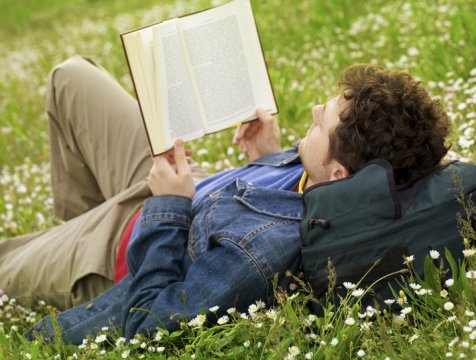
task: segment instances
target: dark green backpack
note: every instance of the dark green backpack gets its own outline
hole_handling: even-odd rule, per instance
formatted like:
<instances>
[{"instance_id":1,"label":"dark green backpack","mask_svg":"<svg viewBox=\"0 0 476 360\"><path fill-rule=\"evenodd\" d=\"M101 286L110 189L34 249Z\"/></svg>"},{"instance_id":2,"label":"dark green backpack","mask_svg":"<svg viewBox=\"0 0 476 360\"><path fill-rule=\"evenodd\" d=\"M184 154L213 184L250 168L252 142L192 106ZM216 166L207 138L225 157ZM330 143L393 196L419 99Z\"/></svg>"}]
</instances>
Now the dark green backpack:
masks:
<instances>
[{"instance_id":1,"label":"dark green backpack","mask_svg":"<svg viewBox=\"0 0 476 360\"><path fill-rule=\"evenodd\" d=\"M392 169L388 161L376 160L369 163L352 176L341 180L319 184L307 189L303 195L305 210L300 230L303 243L302 256L304 275L318 299L323 300L323 296L328 288L327 262L329 257L336 271L336 289L345 282L358 283L377 260L382 259L363 280L362 284L369 285L386 275L407 268L403 261L404 256L414 255L413 267L419 276L423 275L424 260L432 249L443 255L447 247L456 259L462 258L463 240L460 235L456 217L458 212L465 216L464 209L457 200L457 183L455 179L459 179L466 197L476 190L476 165L455 162L442 166L424 178L403 189L398 189L394 182ZM392 296L387 281L382 281L372 289L384 300Z\"/></svg>"}]
</instances>

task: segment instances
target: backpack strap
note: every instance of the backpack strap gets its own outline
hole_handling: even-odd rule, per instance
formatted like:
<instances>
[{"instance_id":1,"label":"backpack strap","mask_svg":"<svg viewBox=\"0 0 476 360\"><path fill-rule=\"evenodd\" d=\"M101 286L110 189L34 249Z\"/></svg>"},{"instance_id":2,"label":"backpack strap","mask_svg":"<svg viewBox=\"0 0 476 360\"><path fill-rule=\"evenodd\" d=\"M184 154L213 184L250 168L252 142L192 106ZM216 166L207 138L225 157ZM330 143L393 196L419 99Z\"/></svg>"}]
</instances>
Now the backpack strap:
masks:
<instances>
[{"instance_id":1,"label":"backpack strap","mask_svg":"<svg viewBox=\"0 0 476 360\"><path fill-rule=\"evenodd\" d=\"M397 192L401 206L402 216L406 216L405 215L408 209L412 206L418 195L419 191L432 174L442 171L448 167L452 164L456 163L456 161L451 161L440 165L430 172L425 176L409 185L397 186Z\"/></svg>"}]
</instances>

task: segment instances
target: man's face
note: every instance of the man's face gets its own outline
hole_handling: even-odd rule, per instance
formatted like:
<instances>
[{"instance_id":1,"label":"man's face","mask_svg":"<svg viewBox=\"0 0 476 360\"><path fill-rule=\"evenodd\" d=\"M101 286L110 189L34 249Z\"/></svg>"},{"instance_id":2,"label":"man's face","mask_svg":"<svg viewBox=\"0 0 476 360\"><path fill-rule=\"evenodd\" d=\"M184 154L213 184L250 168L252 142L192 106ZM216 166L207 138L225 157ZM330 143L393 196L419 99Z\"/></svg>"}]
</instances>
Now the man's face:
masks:
<instances>
[{"instance_id":1,"label":"man's face","mask_svg":"<svg viewBox=\"0 0 476 360\"><path fill-rule=\"evenodd\" d=\"M336 169L339 165L337 161L333 159L328 159L329 136L340 122L339 114L344 101L339 95L330 100L324 105L317 105L312 108L312 112L313 122L306 135L301 141L299 145L299 154L304 168L308 174L308 178L305 188L318 183L335 179L335 173Z\"/></svg>"}]
</instances>

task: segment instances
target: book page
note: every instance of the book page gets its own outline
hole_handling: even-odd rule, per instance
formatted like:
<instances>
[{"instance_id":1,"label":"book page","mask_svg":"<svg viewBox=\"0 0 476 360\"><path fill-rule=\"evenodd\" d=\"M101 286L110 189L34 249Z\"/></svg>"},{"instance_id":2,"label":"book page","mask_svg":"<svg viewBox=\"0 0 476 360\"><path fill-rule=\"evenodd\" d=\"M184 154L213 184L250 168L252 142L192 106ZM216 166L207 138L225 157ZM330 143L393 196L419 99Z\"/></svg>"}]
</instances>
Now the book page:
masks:
<instances>
[{"instance_id":1,"label":"book page","mask_svg":"<svg viewBox=\"0 0 476 360\"><path fill-rule=\"evenodd\" d=\"M250 34L246 28L250 25L249 17L251 13L247 10L250 1L238 0L225 5L179 19L187 50L208 126L207 131L211 132L231 126L237 122L255 117L255 110L257 106L276 110L271 88L263 90L258 84L264 77L269 84L267 73L261 50L246 45L250 36L256 36L255 42L259 43L256 32ZM263 101L259 93L271 90L272 101ZM254 71L250 68L258 63L260 58L264 66L259 66L259 72ZM246 54L251 51L255 54ZM254 26L253 18L251 18L252 24Z\"/></svg>"},{"instance_id":2,"label":"book page","mask_svg":"<svg viewBox=\"0 0 476 360\"><path fill-rule=\"evenodd\" d=\"M243 44L247 60L250 76L253 80L253 87L256 101L258 106L262 108L267 112L271 114L276 114L278 110L274 94L268 72L267 67L259 37L257 26L254 19L251 4L249 0L240 0L237 2L244 2L243 11L240 11L238 15L240 19L240 29L245 40ZM255 113L252 118L256 118Z\"/></svg>"},{"instance_id":3,"label":"book page","mask_svg":"<svg viewBox=\"0 0 476 360\"><path fill-rule=\"evenodd\" d=\"M159 95L157 99L158 110L162 115L164 126L171 139L177 138L181 138L185 141L194 139L203 136L204 132L197 102L195 98L191 80L178 35L176 22L175 19L161 24L161 26L154 29L154 39L156 52L157 84L158 88L157 92Z\"/></svg>"},{"instance_id":4,"label":"book page","mask_svg":"<svg viewBox=\"0 0 476 360\"><path fill-rule=\"evenodd\" d=\"M154 76L150 76L150 73L155 73L155 70L152 57L153 55L151 47L152 36L152 28L145 28L140 31L136 31L121 35L124 46L136 93L151 149L153 154L158 154L166 149L166 135L161 127L160 114L156 111L155 98L155 91Z\"/></svg>"}]
</instances>

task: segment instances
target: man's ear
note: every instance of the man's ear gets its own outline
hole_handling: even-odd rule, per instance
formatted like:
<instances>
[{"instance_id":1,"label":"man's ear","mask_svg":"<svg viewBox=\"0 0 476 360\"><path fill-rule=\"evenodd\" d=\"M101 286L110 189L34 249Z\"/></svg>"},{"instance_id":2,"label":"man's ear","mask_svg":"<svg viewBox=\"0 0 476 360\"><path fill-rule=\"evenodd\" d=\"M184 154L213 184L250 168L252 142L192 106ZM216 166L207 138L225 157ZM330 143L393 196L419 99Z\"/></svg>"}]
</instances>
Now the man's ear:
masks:
<instances>
[{"instance_id":1,"label":"man's ear","mask_svg":"<svg viewBox=\"0 0 476 360\"><path fill-rule=\"evenodd\" d=\"M349 170L344 166L338 162L336 160L335 163L333 165L330 178L330 181L332 181L348 177L350 174Z\"/></svg>"}]
</instances>

